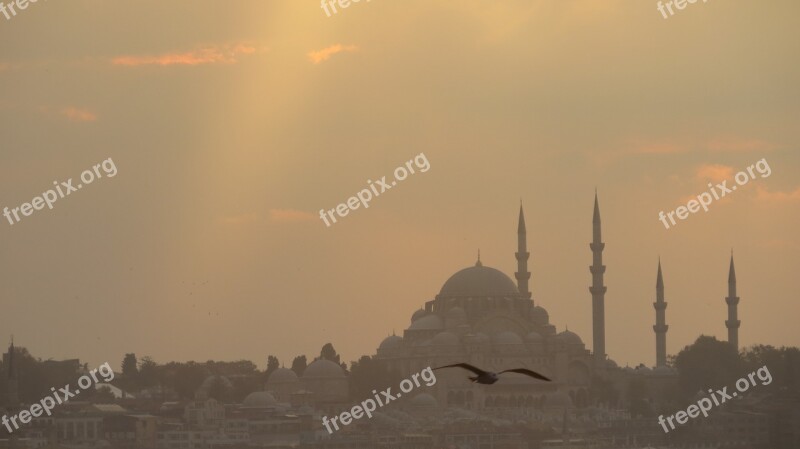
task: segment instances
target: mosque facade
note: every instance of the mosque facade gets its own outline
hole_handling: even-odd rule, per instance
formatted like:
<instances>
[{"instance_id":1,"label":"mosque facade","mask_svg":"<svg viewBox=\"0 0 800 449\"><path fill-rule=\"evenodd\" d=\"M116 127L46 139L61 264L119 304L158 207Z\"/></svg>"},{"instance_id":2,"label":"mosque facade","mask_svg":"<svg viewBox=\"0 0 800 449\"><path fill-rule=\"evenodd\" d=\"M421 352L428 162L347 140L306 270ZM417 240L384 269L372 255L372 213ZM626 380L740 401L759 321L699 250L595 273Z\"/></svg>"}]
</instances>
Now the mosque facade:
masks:
<instances>
[{"instance_id":1,"label":"mosque facade","mask_svg":"<svg viewBox=\"0 0 800 449\"><path fill-rule=\"evenodd\" d=\"M581 338L569 329L558 333L546 310L534 302L528 287L530 275L527 269L528 256L524 212L520 206L519 220L516 282L499 270L483 265L479 257L475 265L458 271L445 282L436 297L412 314L410 326L401 335L390 335L380 343L376 357L391 370L406 377L425 368L465 362L483 369L497 372L507 369L524 367L541 373L553 379L552 383L539 381L514 373L503 374L500 381L490 386L474 384L467 379L468 372L458 369L437 370L437 384L425 392L433 396L438 406L454 406L474 410L524 406L563 407L588 405L588 391L594 372L609 363L603 353L600 359L587 350ZM604 296L602 253L603 245L600 241L599 207L595 198L594 242L590 246L594 254L594 264L591 268L595 347L604 347L597 339L604 341L602 315Z\"/></svg>"}]
</instances>

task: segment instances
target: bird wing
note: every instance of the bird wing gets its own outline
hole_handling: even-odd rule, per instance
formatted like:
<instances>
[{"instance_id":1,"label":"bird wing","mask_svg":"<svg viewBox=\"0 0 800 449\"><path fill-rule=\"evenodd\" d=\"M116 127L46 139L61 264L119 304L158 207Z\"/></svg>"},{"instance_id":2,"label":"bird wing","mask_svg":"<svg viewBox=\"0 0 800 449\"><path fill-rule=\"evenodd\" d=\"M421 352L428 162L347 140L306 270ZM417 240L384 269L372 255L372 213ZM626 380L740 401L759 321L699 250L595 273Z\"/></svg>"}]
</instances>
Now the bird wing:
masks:
<instances>
[{"instance_id":1,"label":"bird wing","mask_svg":"<svg viewBox=\"0 0 800 449\"><path fill-rule=\"evenodd\" d=\"M534 378L546 381L550 381L552 380L543 375L528 369L522 368L515 369L511 369L499 372L499 374L510 372L518 373L527 375Z\"/></svg>"},{"instance_id":2,"label":"bird wing","mask_svg":"<svg viewBox=\"0 0 800 449\"><path fill-rule=\"evenodd\" d=\"M478 368L473 366L466 363L459 363L457 364L447 365L442 367L434 368L432 369L436 370L444 368L457 367L461 368L466 369L480 376L481 375L486 374L486 372Z\"/></svg>"}]
</instances>

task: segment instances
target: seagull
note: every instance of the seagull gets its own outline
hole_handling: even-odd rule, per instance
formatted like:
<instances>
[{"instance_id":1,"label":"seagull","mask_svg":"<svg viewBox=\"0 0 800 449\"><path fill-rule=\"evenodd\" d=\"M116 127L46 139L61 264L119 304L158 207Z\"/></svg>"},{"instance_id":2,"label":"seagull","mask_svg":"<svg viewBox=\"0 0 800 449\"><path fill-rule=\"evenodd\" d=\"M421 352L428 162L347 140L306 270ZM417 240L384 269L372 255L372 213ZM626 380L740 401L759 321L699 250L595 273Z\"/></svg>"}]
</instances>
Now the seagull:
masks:
<instances>
[{"instance_id":1,"label":"seagull","mask_svg":"<svg viewBox=\"0 0 800 449\"><path fill-rule=\"evenodd\" d=\"M505 370L498 373L484 371L466 363L459 363L435 368L433 369L436 370L445 368L458 367L468 370L476 374L478 376L469 376L469 379L477 383L489 385L499 381L499 375L508 372L520 373L540 380L549 381L552 380L541 374L525 368L520 368Z\"/></svg>"}]
</instances>

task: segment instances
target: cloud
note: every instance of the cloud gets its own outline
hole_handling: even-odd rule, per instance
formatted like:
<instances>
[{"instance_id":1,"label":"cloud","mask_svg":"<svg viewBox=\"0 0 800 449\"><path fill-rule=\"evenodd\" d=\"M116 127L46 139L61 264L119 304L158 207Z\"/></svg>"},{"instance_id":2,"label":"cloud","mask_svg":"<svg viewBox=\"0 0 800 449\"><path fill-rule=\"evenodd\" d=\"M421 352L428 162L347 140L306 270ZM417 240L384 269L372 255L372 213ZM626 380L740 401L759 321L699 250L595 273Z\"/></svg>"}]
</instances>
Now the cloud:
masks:
<instances>
[{"instance_id":1,"label":"cloud","mask_svg":"<svg viewBox=\"0 0 800 449\"><path fill-rule=\"evenodd\" d=\"M706 164L698 167L695 173L695 179L704 182L711 181L720 182L724 180L728 180L733 179L734 174L734 170L732 167L718 164Z\"/></svg>"},{"instance_id":2,"label":"cloud","mask_svg":"<svg viewBox=\"0 0 800 449\"><path fill-rule=\"evenodd\" d=\"M312 221L316 220L318 218L316 215L302 211L290 209L270 209L270 221L278 223L292 223Z\"/></svg>"},{"instance_id":3,"label":"cloud","mask_svg":"<svg viewBox=\"0 0 800 449\"><path fill-rule=\"evenodd\" d=\"M60 113L68 119L75 122L91 122L97 120L97 116L93 113L87 110L74 107L68 107L61 110Z\"/></svg>"},{"instance_id":4,"label":"cloud","mask_svg":"<svg viewBox=\"0 0 800 449\"><path fill-rule=\"evenodd\" d=\"M710 140L705 147L711 152L762 152L771 151L779 147L778 145L763 140L755 139L750 139L738 137L721 137Z\"/></svg>"},{"instance_id":5,"label":"cloud","mask_svg":"<svg viewBox=\"0 0 800 449\"><path fill-rule=\"evenodd\" d=\"M233 64L238 62L237 56L244 54L251 54L256 52L256 48L252 46L240 43L235 45L214 46L202 48L198 50L180 53L169 53L156 56L120 56L111 60L112 64L120 66L138 66L153 65L158 66L187 65L192 66L204 64Z\"/></svg>"},{"instance_id":6,"label":"cloud","mask_svg":"<svg viewBox=\"0 0 800 449\"><path fill-rule=\"evenodd\" d=\"M757 186L756 201L768 203L784 203L800 201L800 186L793 191L788 192L780 191L770 191L763 187Z\"/></svg>"},{"instance_id":7,"label":"cloud","mask_svg":"<svg viewBox=\"0 0 800 449\"><path fill-rule=\"evenodd\" d=\"M338 53L343 52L354 52L358 50L358 47L355 45L344 46L340 44L336 44L320 50L316 51L310 51L307 55L310 61L314 64L318 64L327 60L332 56Z\"/></svg>"}]
</instances>

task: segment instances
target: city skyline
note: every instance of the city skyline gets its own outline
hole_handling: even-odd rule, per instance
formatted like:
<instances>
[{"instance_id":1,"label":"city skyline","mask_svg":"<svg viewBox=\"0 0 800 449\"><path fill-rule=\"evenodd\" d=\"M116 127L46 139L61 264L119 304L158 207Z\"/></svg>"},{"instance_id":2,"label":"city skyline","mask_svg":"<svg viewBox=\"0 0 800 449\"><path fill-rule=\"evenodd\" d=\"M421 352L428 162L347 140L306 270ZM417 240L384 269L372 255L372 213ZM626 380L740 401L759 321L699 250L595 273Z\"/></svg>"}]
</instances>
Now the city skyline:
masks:
<instances>
[{"instance_id":1,"label":"city skyline","mask_svg":"<svg viewBox=\"0 0 800 449\"><path fill-rule=\"evenodd\" d=\"M800 347L800 331L787 320L800 313L794 285L798 264L800 104L795 21L800 5L788 0L757 4L705 3L664 19L653 4L618 0L454 1L362 2L328 17L316 2L242 0L224 6L205 0L131 2L41 2L1 23L0 92L0 210L20 208L20 221L0 220L0 266L4 308L0 328L37 357L118 365L126 352L165 361L248 359L263 367L270 353L288 365L296 355L314 356L329 341L348 362L375 351L384 337L403 328L419 306L435 297L451 274L473 265L479 248L483 263L515 279L519 200L526 212L528 289L535 303L547 309L559 333L568 327L592 349L592 208L596 188L602 212L605 353L621 365L655 364L655 275L660 257L664 276L668 354L674 354L703 334L726 340L729 258L733 248L736 265L740 349L757 343ZM320 209L330 210L423 153L432 169L414 175L328 228L319 217ZM71 179L75 188L94 172L98 181L29 215L44 193ZM739 189L682 218L695 200L719 191L708 186L725 182ZM767 160L772 174L737 185L735 174ZM114 161L114 178L97 168L101 161ZM667 229L658 216L661 210L677 222Z\"/></svg>"}]
</instances>

